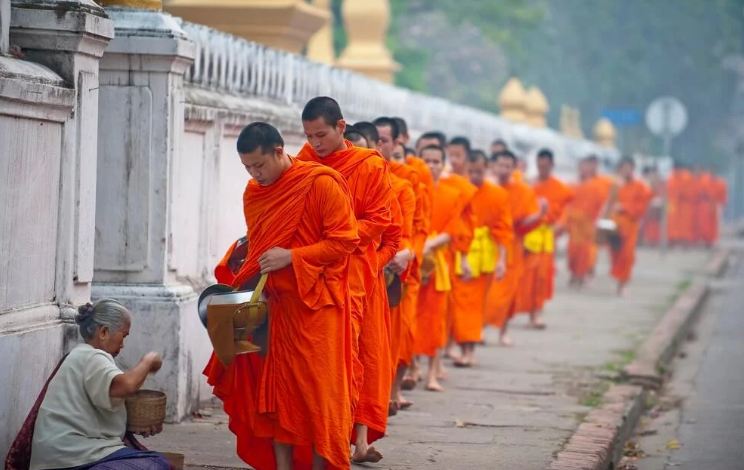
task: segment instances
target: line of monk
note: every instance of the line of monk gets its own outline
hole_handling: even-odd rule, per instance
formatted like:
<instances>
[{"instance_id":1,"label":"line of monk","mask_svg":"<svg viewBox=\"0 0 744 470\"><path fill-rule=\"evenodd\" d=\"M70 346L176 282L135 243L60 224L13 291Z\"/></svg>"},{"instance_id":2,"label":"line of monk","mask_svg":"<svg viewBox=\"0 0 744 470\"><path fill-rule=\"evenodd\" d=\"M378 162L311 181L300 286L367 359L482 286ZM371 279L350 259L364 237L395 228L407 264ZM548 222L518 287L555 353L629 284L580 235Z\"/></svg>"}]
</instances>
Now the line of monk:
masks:
<instances>
[{"instance_id":1,"label":"line of monk","mask_svg":"<svg viewBox=\"0 0 744 470\"><path fill-rule=\"evenodd\" d=\"M261 353L237 354L228 364L214 354L204 372L229 416L229 429L237 435L237 454L255 469L348 469L351 463L377 462L384 457L373 444L386 435L388 419L415 405L402 395L422 381L425 391L442 391L446 374L442 362L447 352L456 367L476 367L476 353L488 325L499 329L499 345L509 346L508 326L515 314L528 314L531 328L545 328L542 312L554 293L556 239L568 232L568 260L573 284L581 284L592 273L598 250L598 220L609 220L620 243L607 242L612 254L612 273L622 291L630 277L639 227L652 195L646 184L634 177L633 159L621 159L617 179L599 175L594 156L580 161L578 183L570 187L553 175L554 155L547 149L536 153L537 179L528 183L521 161L500 141L494 141L491 155L473 148L464 136L447 140L443 132L422 133L411 151L407 126L402 118L380 117L371 122L346 123L338 103L330 97L316 97L307 103L300 118L307 141L295 157L287 154L280 131L263 121L248 125L236 141L240 160L250 176L243 195L248 251L239 255L236 242L214 271L218 281L248 291L258 274L268 274L264 294L269 310L267 339Z\"/></svg>"},{"instance_id":2,"label":"line of monk","mask_svg":"<svg viewBox=\"0 0 744 470\"><path fill-rule=\"evenodd\" d=\"M724 179L710 172L699 169L692 170L687 166L677 163L665 183L658 175L658 171L652 168L647 170L647 176L655 192L662 199L656 204L660 208L666 203L666 224L668 243L673 246L691 246L700 245L711 247L718 241L722 210L727 200L727 185ZM643 241L648 244L657 246L661 241L662 210L651 208L644 221Z\"/></svg>"}]
</instances>

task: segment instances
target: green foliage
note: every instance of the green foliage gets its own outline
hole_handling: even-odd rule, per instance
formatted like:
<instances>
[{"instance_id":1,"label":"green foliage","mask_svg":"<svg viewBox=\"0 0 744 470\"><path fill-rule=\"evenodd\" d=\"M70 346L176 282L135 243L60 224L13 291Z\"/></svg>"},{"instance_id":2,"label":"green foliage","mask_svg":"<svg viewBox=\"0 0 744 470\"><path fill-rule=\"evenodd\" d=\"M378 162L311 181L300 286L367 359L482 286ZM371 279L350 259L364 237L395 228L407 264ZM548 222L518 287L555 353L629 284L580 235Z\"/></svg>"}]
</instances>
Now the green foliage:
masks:
<instances>
[{"instance_id":1,"label":"green foliage","mask_svg":"<svg viewBox=\"0 0 744 470\"><path fill-rule=\"evenodd\" d=\"M520 77L525 84L539 86L551 102L549 122L557 124L560 105L567 104L581 109L585 133L589 134L592 126L606 107L636 108L642 113L653 98L663 94L675 95L686 104L690 118L688 128L673 144L675 157L721 169L725 168L728 157L713 145L716 133L721 132L730 109L736 77L722 65L728 56L744 54L744 0L390 0L392 16L388 40L395 59L403 66L396 76L397 85L424 92L437 93L449 99L493 110L504 79L512 75ZM438 11L446 17L448 27L435 30L439 38L460 38L468 28L476 27L489 42L503 51L506 62L498 78L480 76L459 70L446 71L441 63L443 53L454 54L427 44L412 44L404 39L411 28L432 28L423 18ZM661 152L661 142L641 125L620 130L620 142L626 152L638 151L655 154ZM341 0L332 0L335 15L334 42L337 52L342 50L346 40L340 18ZM469 54L482 63L493 62L486 49Z\"/></svg>"},{"instance_id":2,"label":"green foliage","mask_svg":"<svg viewBox=\"0 0 744 470\"><path fill-rule=\"evenodd\" d=\"M342 0L332 0L331 4L331 8L333 15L333 45L336 56L338 56L344 49L347 43L347 36L343 24L341 10Z\"/></svg>"}]
</instances>

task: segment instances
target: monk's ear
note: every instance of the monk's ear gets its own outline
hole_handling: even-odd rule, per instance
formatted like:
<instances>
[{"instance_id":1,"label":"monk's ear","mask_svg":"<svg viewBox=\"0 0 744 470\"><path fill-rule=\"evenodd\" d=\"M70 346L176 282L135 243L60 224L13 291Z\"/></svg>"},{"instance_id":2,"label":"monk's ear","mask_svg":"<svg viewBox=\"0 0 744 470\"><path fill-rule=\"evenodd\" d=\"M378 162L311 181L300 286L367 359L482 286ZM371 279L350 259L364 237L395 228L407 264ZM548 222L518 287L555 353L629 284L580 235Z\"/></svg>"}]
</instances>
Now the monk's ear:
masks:
<instances>
[{"instance_id":1,"label":"monk's ear","mask_svg":"<svg viewBox=\"0 0 744 470\"><path fill-rule=\"evenodd\" d=\"M284 148L280 146L278 146L274 148L274 154L275 158L280 158L282 157L284 152Z\"/></svg>"},{"instance_id":2,"label":"monk's ear","mask_svg":"<svg viewBox=\"0 0 744 470\"><path fill-rule=\"evenodd\" d=\"M344 119L339 119L336 124L336 128L339 133L343 135L345 132L347 124L346 123Z\"/></svg>"}]
</instances>

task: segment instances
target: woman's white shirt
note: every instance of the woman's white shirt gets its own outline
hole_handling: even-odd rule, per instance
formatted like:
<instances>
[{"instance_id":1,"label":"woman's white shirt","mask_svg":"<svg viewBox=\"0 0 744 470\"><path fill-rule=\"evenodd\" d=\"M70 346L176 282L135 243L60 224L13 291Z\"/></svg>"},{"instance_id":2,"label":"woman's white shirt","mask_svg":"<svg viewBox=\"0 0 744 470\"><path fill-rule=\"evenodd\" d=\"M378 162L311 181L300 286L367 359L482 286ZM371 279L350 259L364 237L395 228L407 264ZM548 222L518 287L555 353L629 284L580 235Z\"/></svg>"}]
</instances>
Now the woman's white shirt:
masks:
<instances>
[{"instance_id":1,"label":"woman's white shirt","mask_svg":"<svg viewBox=\"0 0 744 470\"><path fill-rule=\"evenodd\" d=\"M80 344L71 351L50 383L38 414L34 432L30 470L73 467L97 461L124 447L122 439L126 429L127 415L123 399L111 399L109 394L112 381L115 376L123 373L116 365L113 358L109 353L86 344Z\"/></svg>"}]
</instances>

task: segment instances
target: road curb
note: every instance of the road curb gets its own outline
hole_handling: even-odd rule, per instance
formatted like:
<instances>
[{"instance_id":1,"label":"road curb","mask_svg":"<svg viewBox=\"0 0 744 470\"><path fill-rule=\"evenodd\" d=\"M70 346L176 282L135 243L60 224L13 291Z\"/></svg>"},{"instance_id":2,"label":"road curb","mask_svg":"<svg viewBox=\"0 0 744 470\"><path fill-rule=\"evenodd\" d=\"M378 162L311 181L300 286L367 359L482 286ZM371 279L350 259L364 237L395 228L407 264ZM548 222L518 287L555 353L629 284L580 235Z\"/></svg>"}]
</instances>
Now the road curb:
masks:
<instances>
[{"instance_id":1,"label":"road curb","mask_svg":"<svg viewBox=\"0 0 744 470\"><path fill-rule=\"evenodd\" d=\"M731 250L727 249L723 249L715 252L714 254L706 265L704 270L707 275L714 277L720 277L724 272L728 265L731 253Z\"/></svg>"},{"instance_id":2,"label":"road curb","mask_svg":"<svg viewBox=\"0 0 744 470\"><path fill-rule=\"evenodd\" d=\"M602 398L602 405L588 414L560 452L554 458L546 470L604 470L616 467L622 456L624 445L632 433L644 409L648 389L657 389L663 383L663 373L673 358L679 344L684 340L708 293L707 281L700 280L692 283L675 301L640 348L636 358L622 370L621 378L630 383L612 385ZM730 254L728 250L715 251L702 272L709 276L718 277L725 271Z\"/></svg>"},{"instance_id":3,"label":"road curb","mask_svg":"<svg viewBox=\"0 0 744 470\"><path fill-rule=\"evenodd\" d=\"M708 289L706 281L696 281L684 291L666 313L650 335L639 349L635 359L623 369L621 377L632 384L640 385L646 388L658 389L663 381L663 375L675 353L680 342L684 340L689 328L707 295Z\"/></svg>"},{"instance_id":4,"label":"road curb","mask_svg":"<svg viewBox=\"0 0 744 470\"><path fill-rule=\"evenodd\" d=\"M549 466L547 470L589 470L613 468L615 464L622 457L623 445L632 432L645 406L646 392L642 386L623 384L615 384L603 396L603 404L589 413L584 419L562 450L556 456Z\"/></svg>"}]
</instances>

